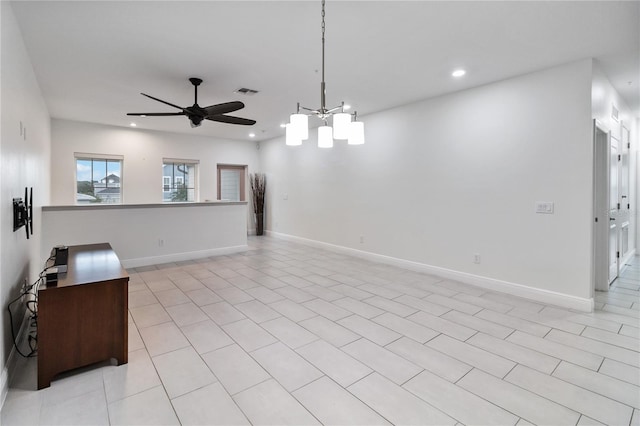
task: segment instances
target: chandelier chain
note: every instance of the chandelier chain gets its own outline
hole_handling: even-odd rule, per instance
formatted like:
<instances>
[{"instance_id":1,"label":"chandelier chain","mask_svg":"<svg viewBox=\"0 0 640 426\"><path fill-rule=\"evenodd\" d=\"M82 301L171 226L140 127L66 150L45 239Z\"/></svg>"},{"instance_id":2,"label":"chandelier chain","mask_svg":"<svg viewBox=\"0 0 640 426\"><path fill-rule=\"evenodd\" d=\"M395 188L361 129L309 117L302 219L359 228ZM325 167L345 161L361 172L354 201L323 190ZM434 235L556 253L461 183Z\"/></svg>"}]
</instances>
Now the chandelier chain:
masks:
<instances>
[{"instance_id":1,"label":"chandelier chain","mask_svg":"<svg viewBox=\"0 0 640 426\"><path fill-rule=\"evenodd\" d=\"M321 96L321 114L325 114L326 109L325 102L325 95L326 97L325 88L325 0L322 0L321 18L322 44L322 73ZM321 118L325 119L324 117Z\"/></svg>"},{"instance_id":2,"label":"chandelier chain","mask_svg":"<svg viewBox=\"0 0 640 426\"><path fill-rule=\"evenodd\" d=\"M325 0L322 0L322 9L321 13L322 21L321 25L322 33L322 39L324 42L325 28Z\"/></svg>"}]
</instances>

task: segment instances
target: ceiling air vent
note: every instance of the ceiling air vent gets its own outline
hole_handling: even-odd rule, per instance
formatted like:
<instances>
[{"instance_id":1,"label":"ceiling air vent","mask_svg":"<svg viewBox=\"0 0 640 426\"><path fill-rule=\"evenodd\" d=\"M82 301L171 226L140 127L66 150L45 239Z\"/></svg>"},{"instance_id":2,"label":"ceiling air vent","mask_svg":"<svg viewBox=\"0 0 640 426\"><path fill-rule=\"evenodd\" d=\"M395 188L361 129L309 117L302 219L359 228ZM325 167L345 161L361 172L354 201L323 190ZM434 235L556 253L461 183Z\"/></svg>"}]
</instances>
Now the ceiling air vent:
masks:
<instances>
[{"instance_id":1,"label":"ceiling air vent","mask_svg":"<svg viewBox=\"0 0 640 426\"><path fill-rule=\"evenodd\" d=\"M251 96L257 94L258 92L259 91L247 88L240 88L236 90L235 93L243 94L249 96Z\"/></svg>"}]
</instances>

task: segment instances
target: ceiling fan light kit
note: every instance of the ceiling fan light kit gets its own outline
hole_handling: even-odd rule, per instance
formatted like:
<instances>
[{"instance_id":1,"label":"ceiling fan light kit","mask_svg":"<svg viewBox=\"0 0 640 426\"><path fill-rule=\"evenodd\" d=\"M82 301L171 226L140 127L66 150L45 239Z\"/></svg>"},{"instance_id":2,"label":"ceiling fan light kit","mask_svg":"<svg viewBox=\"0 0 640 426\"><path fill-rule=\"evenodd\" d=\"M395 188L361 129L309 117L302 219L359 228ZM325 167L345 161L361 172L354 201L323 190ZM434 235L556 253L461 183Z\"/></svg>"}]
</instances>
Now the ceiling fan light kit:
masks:
<instances>
[{"instance_id":1,"label":"ceiling fan light kit","mask_svg":"<svg viewBox=\"0 0 640 426\"><path fill-rule=\"evenodd\" d=\"M323 121L323 125L318 128L318 148L333 148L333 140L347 140L350 145L364 144L364 123L357 121L357 113L350 114L345 112L346 107L343 101L340 106L329 109L326 108L325 60L325 0L322 0L322 70L321 93L321 104L319 109L302 108L298 102L296 113L290 116L290 122L285 126L286 130L285 143L290 146L301 145L302 140L307 140L309 135L308 128L308 116L313 115ZM333 128L329 126L329 118L332 122ZM301 110L307 111L307 114L301 113Z\"/></svg>"},{"instance_id":2,"label":"ceiling fan light kit","mask_svg":"<svg viewBox=\"0 0 640 426\"><path fill-rule=\"evenodd\" d=\"M187 116L190 122L191 128L199 127L203 120L208 120L230 124L243 125L253 125L257 121L244 118L227 115L225 114L244 108L244 103L237 101L222 103L209 106L203 108L198 105L198 86L202 83L202 79L193 77L188 79L194 87L195 92L193 105L189 107L182 107L143 93L142 95L180 110L182 112L162 113L128 113L129 116L139 116L143 117L156 116Z\"/></svg>"}]
</instances>

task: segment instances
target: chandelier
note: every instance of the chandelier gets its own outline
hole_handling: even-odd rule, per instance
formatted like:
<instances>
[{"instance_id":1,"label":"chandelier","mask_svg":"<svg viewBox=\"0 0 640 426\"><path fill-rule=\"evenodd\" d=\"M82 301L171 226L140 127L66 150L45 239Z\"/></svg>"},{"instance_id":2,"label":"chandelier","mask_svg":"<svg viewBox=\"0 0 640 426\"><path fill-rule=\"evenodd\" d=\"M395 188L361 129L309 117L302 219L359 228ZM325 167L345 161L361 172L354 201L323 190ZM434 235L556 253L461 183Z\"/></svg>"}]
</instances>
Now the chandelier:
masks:
<instances>
[{"instance_id":1,"label":"chandelier","mask_svg":"<svg viewBox=\"0 0 640 426\"><path fill-rule=\"evenodd\" d=\"M348 108L343 101L340 106L329 109L326 108L325 57L325 0L322 0L322 26L322 75L320 101L320 108L314 109L302 107L298 102L296 112L290 116L290 122L285 125L286 131L286 145L294 146L302 144L302 140L307 140L309 135L308 118L311 114L323 121L323 125L318 127L318 148L333 148L333 140L347 140L350 145L364 144L364 123L357 121L357 112L350 114L344 111ZM329 127L329 118L331 120L333 127ZM302 114L301 110L307 112Z\"/></svg>"}]
</instances>

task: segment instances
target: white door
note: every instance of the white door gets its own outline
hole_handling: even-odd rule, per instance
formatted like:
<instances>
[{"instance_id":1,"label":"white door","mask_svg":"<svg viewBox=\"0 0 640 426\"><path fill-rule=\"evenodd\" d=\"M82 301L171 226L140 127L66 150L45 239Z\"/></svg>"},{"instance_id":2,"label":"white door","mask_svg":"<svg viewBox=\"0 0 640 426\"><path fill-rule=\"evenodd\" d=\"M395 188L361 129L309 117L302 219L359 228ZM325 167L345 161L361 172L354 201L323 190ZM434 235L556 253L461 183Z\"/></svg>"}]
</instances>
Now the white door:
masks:
<instances>
[{"instance_id":1,"label":"white door","mask_svg":"<svg viewBox=\"0 0 640 426\"><path fill-rule=\"evenodd\" d=\"M607 291L609 287L609 208L610 204L609 197L609 164L610 160L609 155L610 146L609 137L609 130L605 128L594 119L593 137L594 141L594 260L594 289L600 291Z\"/></svg>"},{"instance_id":2,"label":"white door","mask_svg":"<svg viewBox=\"0 0 640 426\"><path fill-rule=\"evenodd\" d=\"M619 165L620 157L619 142L615 137L610 137L609 162L609 255L609 285L617 278L619 269L619 232L620 226L617 222L619 215L620 206L619 201Z\"/></svg>"}]
</instances>

